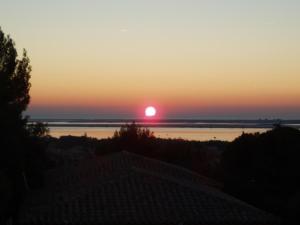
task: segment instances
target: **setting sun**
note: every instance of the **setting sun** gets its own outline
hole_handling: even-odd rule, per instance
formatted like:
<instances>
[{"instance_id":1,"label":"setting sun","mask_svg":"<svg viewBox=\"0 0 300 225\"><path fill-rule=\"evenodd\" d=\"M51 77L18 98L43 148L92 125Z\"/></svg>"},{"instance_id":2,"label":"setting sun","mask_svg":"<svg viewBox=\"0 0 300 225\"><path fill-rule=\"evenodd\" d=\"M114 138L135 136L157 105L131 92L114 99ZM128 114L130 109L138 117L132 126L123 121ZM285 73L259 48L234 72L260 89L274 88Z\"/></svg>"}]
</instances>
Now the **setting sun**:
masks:
<instances>
[{"instance_id":1,"label":"setting sun","mask_svg":"<svg viewBox=\"0 0 300 225\"><path fill-rule=\"evenodd\" d=\"M152 106L148 106L145 110L145 116L148 117L154 117L156 114L156 109Z\"/></svg>"}]
</instances>

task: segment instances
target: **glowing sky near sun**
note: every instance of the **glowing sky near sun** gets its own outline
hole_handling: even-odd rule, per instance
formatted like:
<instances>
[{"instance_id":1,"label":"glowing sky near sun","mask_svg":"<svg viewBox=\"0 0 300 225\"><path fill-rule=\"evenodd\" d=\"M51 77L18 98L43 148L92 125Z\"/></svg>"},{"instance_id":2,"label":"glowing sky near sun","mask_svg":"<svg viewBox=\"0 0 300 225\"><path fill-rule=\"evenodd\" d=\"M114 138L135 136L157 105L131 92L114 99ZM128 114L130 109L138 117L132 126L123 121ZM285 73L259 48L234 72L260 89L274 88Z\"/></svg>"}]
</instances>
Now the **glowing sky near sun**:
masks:
<instances>
[{"instance_id":1,"label":"glowing sky near sun","mask_svg":"<svg viewBox=\"0 0 300 225\"><path fill-rule=\"evenodd\" d=\"M143 114L146 105L155 105L164 117L247 118L300 118L300 0L150 0L116 0L112 1L80 0L1 0L0 15L0 25L5 33L10 34L17 44L18 49L27 48L33 68L32 77L31 103L29 113L34 116L47 117L52 115L80 117L84 116L117 117L137 117Z\"/></svg>"}]
</instances>

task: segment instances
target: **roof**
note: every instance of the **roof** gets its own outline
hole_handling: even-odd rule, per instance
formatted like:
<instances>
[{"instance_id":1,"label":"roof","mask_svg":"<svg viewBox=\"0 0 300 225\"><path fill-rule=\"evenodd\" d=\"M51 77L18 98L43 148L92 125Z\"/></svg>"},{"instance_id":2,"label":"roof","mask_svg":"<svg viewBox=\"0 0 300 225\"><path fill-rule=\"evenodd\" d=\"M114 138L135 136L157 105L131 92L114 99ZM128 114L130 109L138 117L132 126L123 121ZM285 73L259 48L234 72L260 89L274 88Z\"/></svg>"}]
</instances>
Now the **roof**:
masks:
<instances>
[{"instance_id":1,"label":"roof","mask_svg":"<svg viewBox=\"0 0 300 225\"><path fill-rule=\"evenodd\" d=\"M228 224L232 225L237 224L278 224L277 218L230 196L210 186L210 180L182 168L127 152L120 152L102 157L83 161L76 166L70 166L48 171L46 189L32 192L25 201L22 207L18 221L19 224L126 224Z\"/></svg>"}]
</instances>

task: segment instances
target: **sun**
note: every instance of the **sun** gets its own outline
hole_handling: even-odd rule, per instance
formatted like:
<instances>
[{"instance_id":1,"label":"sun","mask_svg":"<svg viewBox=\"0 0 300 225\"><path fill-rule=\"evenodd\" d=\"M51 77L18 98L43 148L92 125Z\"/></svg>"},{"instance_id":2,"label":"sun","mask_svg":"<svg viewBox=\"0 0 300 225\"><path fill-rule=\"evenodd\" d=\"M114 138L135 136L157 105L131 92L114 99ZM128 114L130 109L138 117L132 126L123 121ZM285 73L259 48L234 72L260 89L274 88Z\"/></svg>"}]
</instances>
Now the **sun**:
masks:
<instances>
[{"instance_id":1,"label":"sun","mask_svg":"<svg viewBox=\"0 0 300 225\"><path fill-rule=\"evenodd\" d=\"M145 116L148 117L154 117L156 115L156 111L155 107L151 106L147 106L149 107L146 107L145 112Z\"/></svg>"}]
</instances>

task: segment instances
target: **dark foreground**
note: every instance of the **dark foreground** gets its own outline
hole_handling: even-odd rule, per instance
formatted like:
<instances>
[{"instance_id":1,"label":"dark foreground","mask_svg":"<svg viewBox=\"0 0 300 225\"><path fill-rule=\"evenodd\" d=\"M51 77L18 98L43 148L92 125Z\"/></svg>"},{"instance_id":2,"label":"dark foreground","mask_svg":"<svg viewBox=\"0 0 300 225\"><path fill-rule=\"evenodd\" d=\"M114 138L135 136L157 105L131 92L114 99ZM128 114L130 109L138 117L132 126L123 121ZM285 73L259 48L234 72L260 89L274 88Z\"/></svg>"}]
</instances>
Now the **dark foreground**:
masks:
<instances>
[{"instance_id":1,"label":"dark foreground","mask_svg":"<svg viewBox=\"0 0 300 225\"><path fill-rule=\"evenodd\" d=\"M43 190L30 192L22 205L18 219L17 224L52 224L129 224L201 224L205 225L216 224L230 224L234 225L249 224L272 225L279 224L279 219L271 215L223 193L217 189L218 185L215 181L199 175L183 168L148 158L132 153L122 151L104 156L82 160L78 164L65 166L47 171L47 183Z\"/></svg>"},{"instance_id":2,"label":"dark foreground","mask_svg":"<svg viewBox=\"0 0 300 225\"><path fill-rule=\"evenodd\" d=\"M300 175L299 161L300 147L300 133L297 129L279 126L263 134L244 134L231 143L218 141L203 142L155 138L151 131L132 124L123 127L110 139L99 140L87 137L73 137L69 136L58 138L44 137L40 139L41 146L44 146L43 176L27 179L26 175L18 179L23 186L23 199L13 200L14 193L10 189L9 176L3 171L1 175L1 194L5 200L1 203L2 210L7 212L7 205L18 205L13 214L14 221L19 224L60 224L61 220L65 224L117 224L121 221L126 224L181 224L276 224L280 221L284 224L290 224L299 219L300 188L298 182Z\"/></svg>"}]
</instances>

